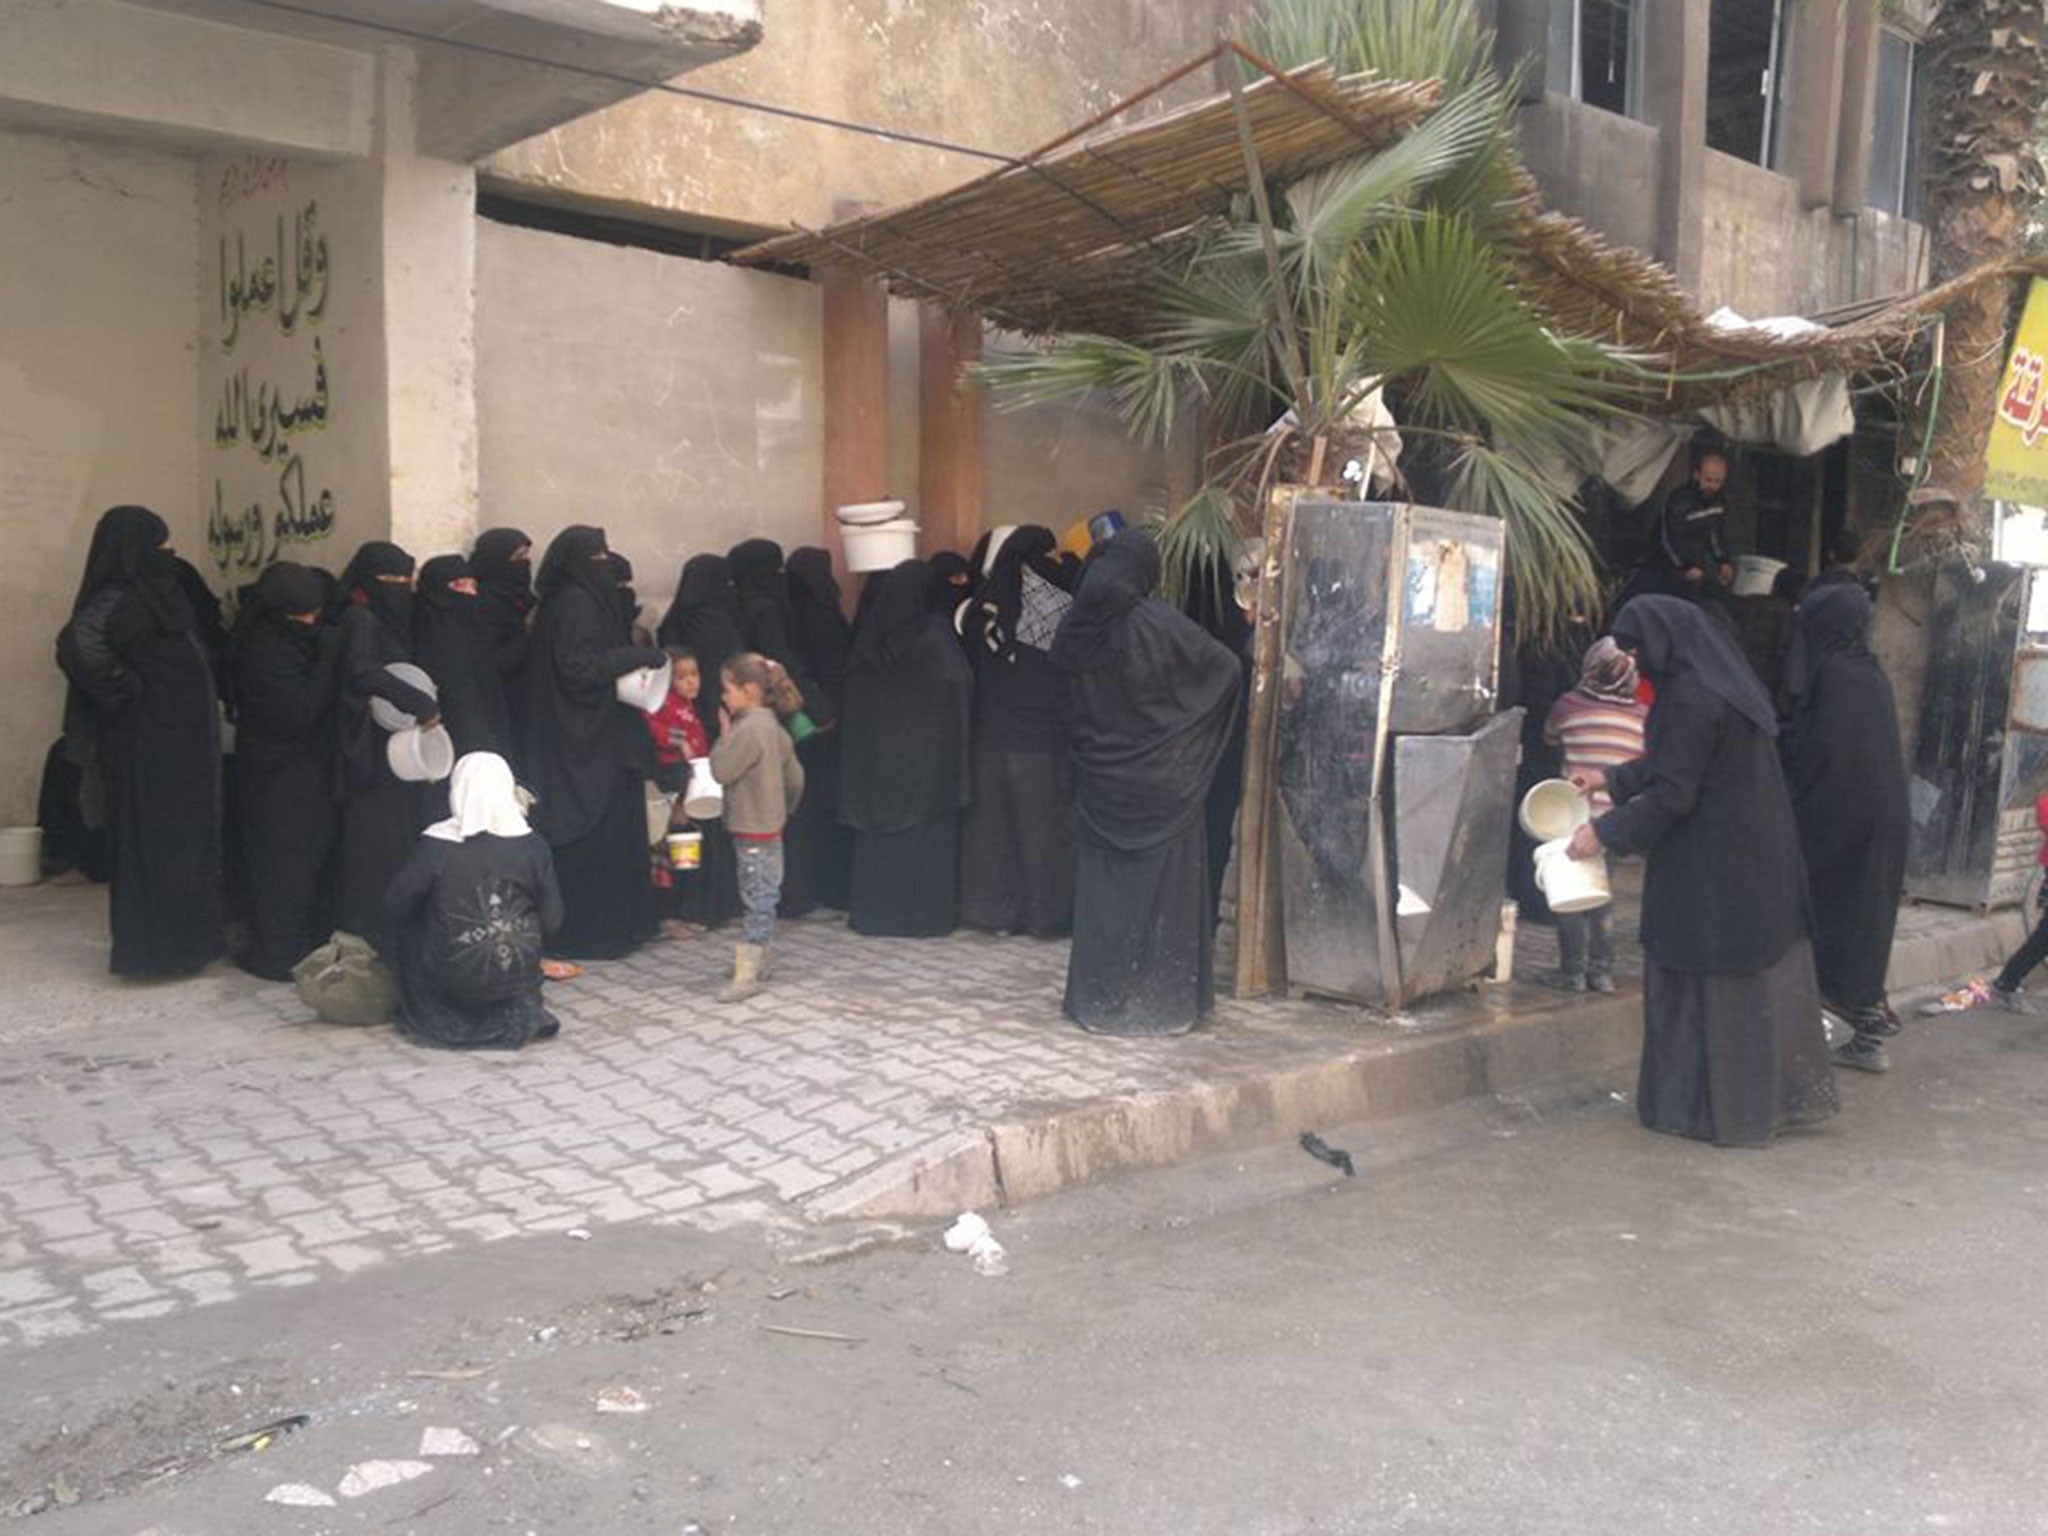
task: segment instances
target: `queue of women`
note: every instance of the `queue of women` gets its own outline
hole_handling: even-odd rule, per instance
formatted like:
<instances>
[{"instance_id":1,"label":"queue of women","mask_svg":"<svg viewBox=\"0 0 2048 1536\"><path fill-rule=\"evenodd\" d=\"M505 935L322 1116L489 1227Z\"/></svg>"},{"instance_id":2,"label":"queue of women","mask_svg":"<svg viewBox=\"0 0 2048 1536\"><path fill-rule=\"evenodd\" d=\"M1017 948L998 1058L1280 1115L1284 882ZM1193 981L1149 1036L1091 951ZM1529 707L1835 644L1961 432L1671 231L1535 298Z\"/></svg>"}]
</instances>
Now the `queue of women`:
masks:
<instances>
[{"instance_id":1,"label":"queue of women","mask_svg":"<svg viewBox=\"0 0 2048 1536\"><path fill-rule=\"evenodd\" d=\"M1215 908L1211 829L1230 820L1210 800L1240 724L1240 656L1153 594L1161 567L1149 536L1121 531L1080 562L1040 527L995 530L969 559L911 560L867 577L851 624L827 553L756 540L690 559L653 635L640 628L631 568L595 526L562 529L538 559L526 533L501 527L423 565L388 541L363 544L339 575L280 561L240 593L231 636L217 658L157 515L123 506L100 519L58 659L69 681L64 756L82 772L86 819L107 832L113 971L128 977L188 975L228 952L254 975L281 980L336 932L361 936L396 976L401 1028L426 1045L507 1048L555 1034L543 980L744 915L728 998L750 996L767 971L772 920L835 906L859 934L920 937L971 927L1073 941L1064 1006L1085 1029L1133 1035L1185 1031L1209 1009ZM690 773L688 742L725 778L727 815L692 825L695 868L666 880L650 859L649 789ZM454 772L441 782L398 771L392 720L452 737ZM619 680L660 668L674 680L660 711L622 701ZM234 746L223 764L223 703Z\"/></svg>"}]
</instances>

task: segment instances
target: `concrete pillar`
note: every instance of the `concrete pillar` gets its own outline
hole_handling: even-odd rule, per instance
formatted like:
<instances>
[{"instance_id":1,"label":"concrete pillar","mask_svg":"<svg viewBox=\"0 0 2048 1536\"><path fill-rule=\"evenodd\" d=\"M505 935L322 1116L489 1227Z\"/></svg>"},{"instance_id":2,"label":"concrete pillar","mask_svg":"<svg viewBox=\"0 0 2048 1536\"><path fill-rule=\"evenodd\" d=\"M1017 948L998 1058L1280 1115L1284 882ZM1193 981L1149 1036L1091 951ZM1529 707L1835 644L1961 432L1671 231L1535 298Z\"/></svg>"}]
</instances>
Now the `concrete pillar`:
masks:
<instances>
[{"instance_id":1,"label":"concrete pillar","mask_svg":"<svg viewBox=\"0 0 2048 1536\"><path fill-rule=\"evenodd\" d=\"M1644 100L1647 120L1659 129L1659 168L1656 254L1688 289L1696 293L1702 271L1704 238L1704 188L1709 40L1711 0L1662 0L1646 8Z\"/></svg>"},{"instance_id":2,"label":"concrete pillar","mask_svg":"<svg viewBox=\"0 0 2048 1536\"><path fill-rule=\"evenodd\" d=\"M843 550L833 509L842 504L882 499L888 492L888 300L883 284L847 267L826 267L819 274L823 295L823 408L822 541L844 576ZM847 578L841 584L849 610L856 595L857 583Z\"/></svg>"},{"instance_id":3,"label":"concrete pillar","mask_svg":"<svg viewBox=\"0 0 2048 1536\"><path fill-rule=\"evenodd\" d=\"M981 531L983 479L982 397L962 380L962 370L981 360L983 339L979 312L950 313L938 305L921 304L919 315L920 402L919 481L920 551L927 556L945 549L969 552Z\"/></svg>"},{"instance_id":4,"label":"concrete pillar","mask_svg":"<svg viewBox=\"0 0 2048 1536\"><path fill-rule=\"evenodd\" d=\"M1549 0L1497 0L1497 4L1477 6L1479 22L1495 29L1495 63L1504 78L1520 68L1518 99L1522 104L1538 104L1544 99L1549 58Z\"/></svg>"},{"instance_id":5,"label":"concrete pillar","mask_svg":"<svg viewBox=\"0 0 2048 1536\"><path fill-rule=\"evenodd\" d=\"M1850 217L1861 213L1868 202L1868 179L1880 29L1877 5L1856 3L1848 5L1845 19L1840 110L1833 181L1832 203L1835 214Z\"/></svg>"},{"instance_id":6,"label":"concrete pillar","mask_svg":"<svg viewBox=\"0 0 2048 1536\"><path fill-rule=\"evenodd\" d=\"M391 538L421 558L466 548L478 530L478 441L475 382L475 173L466 165L424 158L415 153L418 60L409 49L388 48L380 61L382 108L380 122L382 313L387 385Z\"/></svg>"},{"instance_id":7,"label":"concrete pillar","mask_svg":"<svg viewBox=\"0 0 2048 1536\"><path fill-rule=\"evenodd\" d=\"M1863 0L1803 0L1786 9L1785 18L1790 30L1790 90L1785 93L1787 119L1780 139L1786 149L1780 169L1799 183L1802 206L1811 209L1833 202L1837 165L1837 147L1843 97L1844 44L1847 31L1846 11L1872 12L1877 8Z\"/></svg>"}]
</instances>

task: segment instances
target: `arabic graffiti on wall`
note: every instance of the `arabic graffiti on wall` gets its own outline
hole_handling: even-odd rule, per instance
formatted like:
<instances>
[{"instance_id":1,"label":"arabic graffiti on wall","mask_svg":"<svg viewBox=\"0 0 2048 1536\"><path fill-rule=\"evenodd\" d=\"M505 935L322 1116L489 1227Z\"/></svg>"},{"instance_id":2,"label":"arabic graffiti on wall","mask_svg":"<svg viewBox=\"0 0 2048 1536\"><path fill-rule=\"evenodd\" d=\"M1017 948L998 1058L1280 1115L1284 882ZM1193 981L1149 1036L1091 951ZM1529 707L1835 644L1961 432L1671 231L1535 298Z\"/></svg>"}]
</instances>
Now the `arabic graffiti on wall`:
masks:
<instances>
[{"instance_id":1,"label":"arabic graffiti on wall","mask_svg":"<svg viewBox=\"0 0 2048 1536\"><path fill-rule=\"evenodd\" d=\"M314 198L265 218L254 214L242 228L223 228L217 245L218 345L226 363L213 412L213 444L218 457L206 535L209 554L220 573L253 575L281 557L288 545L327 539L336 527L336 497L306 461L310 438L326 428L336 407L321 328L328 306L331 270L329 243ZM231 165L221 178L221 208L288 187L288 163L253 159Z\"/></svg>"}]
</instances>

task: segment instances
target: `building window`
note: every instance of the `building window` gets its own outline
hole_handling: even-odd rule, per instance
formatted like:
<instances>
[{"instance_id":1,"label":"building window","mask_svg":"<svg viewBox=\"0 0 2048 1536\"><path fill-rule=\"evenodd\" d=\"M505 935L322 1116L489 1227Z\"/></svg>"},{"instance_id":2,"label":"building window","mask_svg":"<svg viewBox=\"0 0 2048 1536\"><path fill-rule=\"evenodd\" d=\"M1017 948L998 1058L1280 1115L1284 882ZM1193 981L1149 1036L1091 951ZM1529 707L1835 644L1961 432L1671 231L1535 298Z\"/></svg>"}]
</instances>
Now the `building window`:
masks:
<instances>
[{"instance_id":1,"label":"building window","mask_svg":"<svg viewBox=\"0 0 2048 1536\"><path fill-rule=\"evenodd\" d=\"M1791 72L1783 0L1713 0L1710 17L1707 140L1711 148L1769 168L1778 164L1785 86Z\"/></svg>"},{"instance_id":2,"label":"building window","mask_svg":"<svg viewBox=\"0 0 2048 1536\"><path fill-rule=\"evenodd\" d=\"M1886 27L1880 30L1872 120L1872 137L1868 179L1868 201L1870 206L1892 214L1911 216L1917 208L1915 164L1920 113L1917 102L1919 75L1916 45L1903 34Z\"/></svg>"},{"instance_id":3,"label":"building window","mask_svg":"<svg viewBox=\"0 0 2048 1536\"><path fill-rule=\"evenodd\" d=\"M1550 0L1545 86L1549 90L1602 109L1629 116L1640 116L1641 11L1645 0Z\"/></svg>"}]
</instances>

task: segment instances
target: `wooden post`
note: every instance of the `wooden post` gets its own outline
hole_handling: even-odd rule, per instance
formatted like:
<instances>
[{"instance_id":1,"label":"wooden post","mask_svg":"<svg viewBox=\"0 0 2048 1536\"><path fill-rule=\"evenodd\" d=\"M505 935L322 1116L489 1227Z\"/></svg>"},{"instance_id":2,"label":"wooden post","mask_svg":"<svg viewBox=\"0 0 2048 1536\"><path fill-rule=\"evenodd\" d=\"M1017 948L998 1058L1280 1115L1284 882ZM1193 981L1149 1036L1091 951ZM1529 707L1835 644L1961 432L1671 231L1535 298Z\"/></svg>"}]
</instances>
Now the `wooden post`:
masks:
<instances>
[{"instance_id":1,"label":"wooden post","mask_svg":"<svg viewBox=\"0 0 2048 1536\"><path fill-rule=\"evenodd\" d=\"M942 550L971 551L982 526L983 473L982 398L979 391L962 381L962 370L981 360L983 336L979 312L952 312L927 302L919 307L920 408L918 514L920 522L920 553L928 557Z\"/></svg>"},{"instance_id":2,"label":"wooden post","mask_svg":"<svg viewBox=\"0 0 2048 1536\"><path fill-rule=\"evenodd\" d=\"M847 267L832 266L819 271L823 294L824 456L822 480L822 539L842 577L842 598L850 615L859 584L847 573L835 508L844 504L882 499L888 492L888 296L883 284Z\"/></svg>"},{"instance_id":3,"label":"wooden post","mask_svg":"<svg viewBox=\"0 0 2048 1536\"><path fill-rule=\"evenodd\" d=\"M1278 691L1282 681L1282 622L1285 593L1283 566L1297 487L1275 487L1268 495L1263 524L1264 552L1259 576L1251 690L1247 706L1245 769L1237 832L1239 884L1234 992L1240 998L1268 995L1286 983L1275 799L1274 767L1277 749Z\"/></svg>"}]
</instances>

